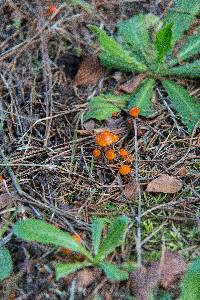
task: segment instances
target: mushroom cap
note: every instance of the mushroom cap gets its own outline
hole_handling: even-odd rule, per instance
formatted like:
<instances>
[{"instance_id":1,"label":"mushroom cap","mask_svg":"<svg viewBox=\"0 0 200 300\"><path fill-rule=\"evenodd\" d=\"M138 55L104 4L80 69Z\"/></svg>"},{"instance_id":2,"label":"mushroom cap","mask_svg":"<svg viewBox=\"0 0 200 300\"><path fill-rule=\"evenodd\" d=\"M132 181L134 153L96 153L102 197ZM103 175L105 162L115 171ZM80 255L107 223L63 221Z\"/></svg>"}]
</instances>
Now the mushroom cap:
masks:
<instances>
[{"instance_id":1,"label":"mushroom cap","mask_svg":"<svg viewBox=\"0 0 200 300\"><path fill-rule=\"evenodd\" d=\"M102 147L105 147L111 145L115 143L119 140L119 136L113 133L113 132L108 131L104 131L97 134L95 139L96 143L97 144Z\"/></svg>"},{"instance_id":2,"label":"mushroom cap","mask_svg":"<svg viewBox=\"0 0 200 300\"><path fill-rule=\"evenodd\" d=\"M110 149L110 150L105 151L105 157L109 160L114 160L116 158L116 154L114 150Z\"/></svg>"},{"instance_id":3,"label":"mushroom cap","mask_svg":"<svg viewBox=\"0 0 200 300\"><path fill-rule=\"evenodd\" d=\"M119 169L119 173L124 176L129 174L130 172L131 174L131 167L128 165L125 164L121 165Z\"/></svg>"}]
</instances>

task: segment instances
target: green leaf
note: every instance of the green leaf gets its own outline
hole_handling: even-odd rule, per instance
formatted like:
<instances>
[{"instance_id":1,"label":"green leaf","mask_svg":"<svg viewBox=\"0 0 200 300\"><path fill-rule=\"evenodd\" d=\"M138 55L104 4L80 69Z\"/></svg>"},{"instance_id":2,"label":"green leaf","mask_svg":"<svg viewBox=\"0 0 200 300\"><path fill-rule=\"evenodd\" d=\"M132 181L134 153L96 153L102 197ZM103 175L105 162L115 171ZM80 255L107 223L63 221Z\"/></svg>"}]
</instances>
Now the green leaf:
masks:
<instances>
[{"instance_id":1,"label":"green leaf","mask_svg":"<svg viewBox=\"0 0 200 300\"><path fill-rule=\"evenodd\" d=\"M188 38L185 44L181 47L179 51L178 58L179 62L181 59L182 61L188 59L194 55L198 54L200 51L200 29L199 32L196 34L188 37Z\"/></svg>"},{"instance_id":2,"label":"green leaf","mask_svg":"<svg viewBox=\"0 0 200 300\"><path fill-rule=\"evenodd\" d=\"M180 300L199 300L200 298L200 257L193 262L186 272L181 283L181 293Z\"/></svg>"},{"instance_id":3,"label":"green leaf","mask_svg":"<svg viewBox=\"0 0 200 300\"><path fill-rule=\"evenodd\" d=\"M92 223L92 242L94 255L97 255L99 248L100 245L102 232L108 222L108 219L104 218L93 218Z\"/></svg>"},{"instance_id":4,"label":"green leaf","mask_svg":"<svg viewBox=\"0 0 200 300\"><path fill-rule=\"evenodd\" d=\"M191 96L188 92L188 91L178 84L172 81L168 80L163 80L162 83L168 94L171 100L171 104L174 109L175 109L177 113L181 118L183 122L186 126L189 132L191 132L196 124L200 119L200 104L199 100Z\"/></svg>"},{"instance_id":5,"label":"green leaf","mask_svg":"<svg viewBox=\"0 0 200 300\"><path fill-rule=\"evenodd\" d=\"M115 265L111 263L107 262L102 262L100 265L100 266L103 270L105 273L107 277L110 281L122 281L128 279L128 272L122 270Z\"/></svg>"},{"instance_id":6,"label":"green leaf","mask_svg":"<svg viewBox=\"0 0 200 300\"><path fill-rule=\"evenodd\" d=\"M110 93L106 94L101 94L98 96L91 98L89 105L89 111L84 114L84 121L85 121L92 118L99 120L99 121L108 119L108 118L112 117L112 113L119 112L126 107L128 100L130 96L128 95L117 95Z\"/></svg>"},{"instance_id":7,"label":"green leaf","mask_svg":"<svg viewBox=\"0 0 200 300\"><path fill-rule=\"evenodd\" d=\"M33 241L38 242L44 244L52 244L57 246L61 246L70 250L78 252L85 256L90 260L92 261L93 259L89 252L79 243L69 234L66 232L62 231L58 228L42 220L28 219L29 220L24 220L16 222L13 228L14 234L18 237L27 241Z\"/></svg>"},{"instance_id":8,"label":"green leaf","mask_svg":"<svg viewBox=\"0 0 200 300\"><path fill-rule=\"evenodd\" d=\"M172 32L172 45L174 45L182 36L185 31L188 30L192 22L195 18L195 17L200 11L200 4L199 0L174 0L174 4L170 9L168 13L164 19L164 24L171 24L173 25Z\"/></svg>"},{"instance_id":9,"label":"green leaf","mask_svg":"<svg viewBox=\"0 0 200 300\"><path fill-rule=\"evenodd\" d=\"M160 74L161 76L172 75L177 75L187 77L200 77L200 60L197 60L192 63L188 63L181 66L174 67L166 70L167 71L162 72L161 70Z\"/></svg>"},{"instance_id":10,"label":"green leaf","mask_svg":"<svg viewBox=\"0 0 200 300\"><path fill-rule=\"evenodd\" d=\"M96 262L103 260L107 255L115 250L115 248L121 245L123 241L123 237L127 228L129 221L130 221L128 217L124 216L120 216L122 217L117 217L112 223L109 229L108 235L100 246L99 251L96 257L95 256L95 261L98 261Z\"/></svg>"},{"instance_id":11,"label":"green leaf","mask_svg":"<svg viewBox=\"0 0 200 300\"><path fill-rule=\"evenodd\" d=\"M11 272L12 274L13 266L12 259L9 251L4 247L0 247L0 281L1 281L10 276Z\"/></svg>"},{"instance_id":12,"label":"green leaf","mask_svg":"<svg viewBox=\"0 0 200 300\"><path fill-rule=\"evenodd\" d=\"M116 42L113 37L107 35L107 33L103 30L93 25L89 25L91 26L87 26L98 36L99 43L102 50L102 52L100 55L101 62L107 67L113 69L111 68L119 69L119 70L132 72L133 71L139 71L143 72L147 69L145 65L141 62L137 61L137 59L133 57L130 53L121 47L121 45Z\"/></svg>"},{"instance_id":13,"label":"green leaf","mask_svg":"<svg viewBox=\"0 0 200 300\"><path fill-rule=\"evenodd\" d=\"M151 98L152 100L153 89L155 84L155 80L153 79L146 79L143 84L140 88L139 91L132 95L128 104L128 111L131 107L136 106L140 108L140 115L143 116L148 117L152 115L153 113L152 107L152 103Z\"/></svg>"},{"instance_id":14,"label":"green leaf","mask_svg":"<svg viewBox=\"0 0 200 300\"><path fill-rule=\"evenodd\" d=\"M80 269L91 266L92 264L86 261L82 262L70 263L60 263L56 264L55 268L56 274L56 280L60 280L58 279L65 277L71 273L72 273Z\"/></svg>"},{"instance_id":15,"label":"green leaf","mask_svg":"<svg viewBox=\"0 0 200 300\"><path fill-rule=\"evenodd\" d=\"M156 40L155 44L157 51L157 55L158 61L159 63L163 61L167 54L171 49L172 43L172 24L167 24L158 32L156 36Z\"/></svg>"},{"instance_id":16,"label":"green leaf","mask_svg":"<svg viewBox=\"0 0 200 300\"><path fill-rule=\"evenodd\" d=\"M138 53L140 53L142 56L143 61L148 63L155 59L155 50L152 43L150 41L149 29L151 28L154 29L158 27L160 22L160 20L158 17L151 14L143 15L144 14L140 14L127 20L122 21L118 25L118 34L129 47L131 51Z\"/></svg>"}]
</instances>

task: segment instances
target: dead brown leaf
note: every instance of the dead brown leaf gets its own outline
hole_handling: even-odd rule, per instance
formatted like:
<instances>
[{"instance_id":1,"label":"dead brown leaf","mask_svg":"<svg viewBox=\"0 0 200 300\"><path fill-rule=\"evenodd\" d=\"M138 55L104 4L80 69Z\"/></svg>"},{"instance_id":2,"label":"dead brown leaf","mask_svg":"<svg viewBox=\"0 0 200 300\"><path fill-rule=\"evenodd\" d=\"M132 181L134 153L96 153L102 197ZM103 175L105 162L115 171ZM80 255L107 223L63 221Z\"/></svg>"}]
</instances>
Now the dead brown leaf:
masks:
<instances>
[{"instance_id":1,"label":"dead brown leaf","mask_svg":"<svg viewBox=\"0 0 200 300\"><path fill-rule=\"evenodd\" d=\"M131 180L130 182L126 184L124 190L124 194L127 199L132 200L137 197L137 187L136 182L135 180Z\"/></svg>"},{"instance_id":2,"label":"dead brown leaf","mask_svg":"<svg viewBox=\"0 0 200 300\"><path fill-rule=\"evenodd\" d=\"M164 255L164 258L162 264L160 264L160 267L159 267L161 271L160 274L160 286L164 288L165 289L167 289L178 280L185 271L186 269L186 264L182 256L174 252L166 251Z\"/></svg>"},{"instance_id":3,"label":"dead brown leaf","mask_svg":"<svg viewBox=\"0 0 200 300\"><path fill-rule=\"evenodd\" d=\"M140 74L134 77L134 78L123 84L117 87L117 92L122 91L129 94L130 93L134 92L140 84L142 80L146 77L146 74Z\"/></svg>"},{"instance_id":4,"label":"dead brown leaf","mask_svg":"<svg viewBox=\"0 0 200 300\"><path fill-rule=\"evenodd\" d=\"M82 62L80 66L79 70L75 77L75 83L77 86L82 85L95 85L100 79L103 73L103 69L98 60L96 57L85 57Z\"/></svg>"},{"instance_id":5,"label":"dead brown leaf","mask_svg":"<svg viewBox=\"0 0 200 300\"><path fill-rule=\"evenodd\" d=\"M86 270L80 270L77 274L76 281L77 279L77 288L85 288L91 284L92 284L95 279L94 272L88 269L84 269Z\"/></svg>"},{"instance_id":6,"label":"dead brown leaf","mask_svg":"<svg viewBox=\"0 0 200 300\"><path fill-rule=\"evenodd\" d=\"M167 289L179 279L186 270L186 264L182 256L174 252L166 251L160 261L150 262L140 269L130 274L129 278L130 282L130 289L131 293L135 296L137 300L148 300L150 295L152 288L156 294L158 287L161 287Z\"/></svg>"},{"instance_id":7,"label":"dead brown leaf","mask_svg":"<svg viewBox=\"0 0 200 300\"><path fill-rule=\"evenodd\" d=\"M170 193L176 193L180 191L183 185L181 180L177 179L176 177L167 175L166 173L151 181L147 186L146 192L153 192Z\"/></svg>"}]
</instances>

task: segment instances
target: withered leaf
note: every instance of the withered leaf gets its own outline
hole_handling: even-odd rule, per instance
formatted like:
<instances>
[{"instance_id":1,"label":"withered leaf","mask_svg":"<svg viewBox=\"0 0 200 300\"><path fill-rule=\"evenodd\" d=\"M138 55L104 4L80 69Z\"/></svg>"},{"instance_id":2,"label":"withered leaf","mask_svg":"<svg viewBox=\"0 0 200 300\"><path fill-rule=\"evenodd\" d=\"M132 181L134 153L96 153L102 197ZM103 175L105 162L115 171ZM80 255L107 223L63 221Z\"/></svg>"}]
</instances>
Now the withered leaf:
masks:
<instances>
[{"instance_id":1,"label":"withered leaf","mask_svg":"<svg viewBox=\"0 0 200 300\"><path fill-rule=\"evenodd\" d=\"M117 87L117 91L122 91L129 94L129 93L133 93L137 88L146 76L146 74L140 74L134 77L134 78L123 84Z\"/></svg>"},{"instance_id":2,"label":"withered leaf","mask_svg":"<svg viewBox=\"0 0 200 300\"><path fill-rule=\"evenodd\" d=\"M137 185L135 180L131 180L130 182L126 184L124 190L124 194L127 199L132 200L136 198L138 194L137 189Z\"/></svg>"},{"instance_id":3,"label":"withered leaf","mask_svg":"<svg viewBox=\"0 0 200 300\"><path fill-rule=\"evenodd\" d=\"M182 256L174 252L166 251L160 261L156 261L150 262L140 269L134 272L130 273L129 279L130 281L130 289L131 293L135 296L137 300L148 300L150 296L152 289L156 292L159 286L165 289L167 289L178 280L186 270L186 264Z\"/></svg>"},{"instance_id":4,"label":"withered leaf","mask_svg":"<svg viewBox=\"0 0 200 300\"><path fill-rule=\"evenodd\" d=\"M103 69L98 60L96 57L85 57L82 62L78 71L78 72L75 77L75 83L77 86L82 85L95 85L100 79L103 73Z\"/></svg>"},{"instance_id":5,"label":"withered leaf","mask_svg":"<svg viewBox=\"0 0 200 300\"><path fill-rule=\"evenodd\" d=\"M147 186L146 192L153 192L170 193L176 193L180 191L183 185L181 180L177 179L176 177L167 175L166 173L151 181Z\"/></svg>"}]
</instances>

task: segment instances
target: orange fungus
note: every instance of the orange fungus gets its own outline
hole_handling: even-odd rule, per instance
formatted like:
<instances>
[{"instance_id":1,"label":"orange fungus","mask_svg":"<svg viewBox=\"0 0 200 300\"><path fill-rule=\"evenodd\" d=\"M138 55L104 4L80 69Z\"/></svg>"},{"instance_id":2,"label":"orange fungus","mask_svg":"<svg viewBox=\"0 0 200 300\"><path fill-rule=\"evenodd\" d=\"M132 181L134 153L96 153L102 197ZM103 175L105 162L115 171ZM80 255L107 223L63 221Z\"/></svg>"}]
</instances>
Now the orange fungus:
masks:
<instances>
[{"instance_id":1,"label":"orange fungus","mask_svg":"<svg viewBox=\"0 0 200 300\"><path fill-rule=\"evenodd\" d=\"M131 171L131 169L129 165L128 165L122 164L124 165L121 165L119 169L119 173L124 176L129 174Z\"/></svg>"},{"instance_id":2,"label":"orange fungus","mask_svg":"<svg viewBox=\"0 0 200 300\"><path fill-rule=\"evenodd\" d=\"M129 113L132 117L137 118L140 112L140 108L138 107L132 107L129 111Z\"/></svg>"},{"instance_id":3,"label":"orange fungus","mask_svg":"<svg viewBox=\"0 0 200 300\"><path fill-rule=\"evenodd\" d=\"M124 158L128 157L128 151L126 149L122 148L119 150L119 155L123 157Z\"/></svg>"},{"instance_id":4,"label":"orange fungus","mask_svg":"<svg viewBox=\"0 0 200 300\"><path fill-rule=\"evenodd\" d=\"M95 158L96 158L100 157L101 153L99 149L95 148L92 153Z\"/></svg>"},{"instance_id":5,"label":"orange fungus","mask_svg":"<svg viewBox=\"0 0 200 300\"><path fill-rule=\"evenodd\" d=\"M115 143L119 140L119 136L109 131L103 131L105 132L100 132L100 133L96 135L96 144L97 144L102 147L105 147Z\"/></svg>"},{"instance_id":6,"label":"orange fungus","mask_svg":"<svg viewBox=\"0 0 200 300\"><path fill-rule=\"evenodd\" d=\"M50 15L52 15L58 11L58 9L56 5L53 4L49 6L49 10L48 11Z\"/></svg>"},{"instance_id":7,"label":"orange fungus","mask_svg":"<svg viewBox=\"0 0 200 300\"><path fill-rule=\"evenodd\" d=\"M105 152L105 156L108 160L112 160L116 158L116 154L115 154L114 150L108 150L106 151Z\"/></svg>"}]
</instances>

